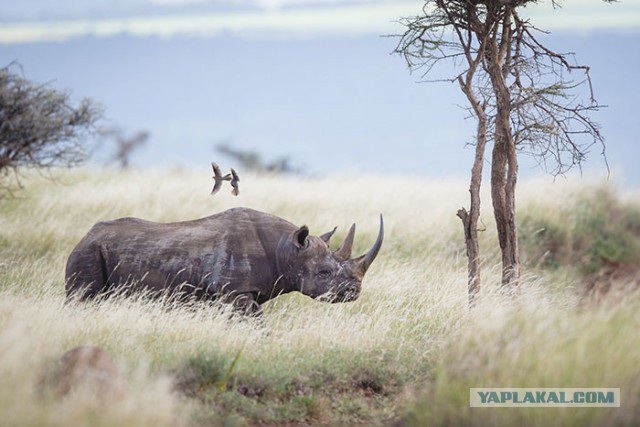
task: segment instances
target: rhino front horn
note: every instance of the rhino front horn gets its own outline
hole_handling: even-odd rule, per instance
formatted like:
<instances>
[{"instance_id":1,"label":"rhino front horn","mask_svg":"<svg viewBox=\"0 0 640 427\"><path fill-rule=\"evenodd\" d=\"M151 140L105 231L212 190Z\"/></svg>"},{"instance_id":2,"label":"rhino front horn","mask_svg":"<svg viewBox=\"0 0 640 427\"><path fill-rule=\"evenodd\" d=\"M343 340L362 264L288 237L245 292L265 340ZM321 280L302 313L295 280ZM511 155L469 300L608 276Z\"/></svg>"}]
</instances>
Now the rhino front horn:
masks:
<instances>
[{"instance_id":1,"label":"rhino front horn","mask_svg":"<svg viewBox=\"0 0 640 427\"><path fill-rule=\"evenodd\" d=\"M372 248L365 254L358 258L354 260L359 270L363 276L377 256L382 244L384 236L384 224L382 214L380 214L380 224L378 236Z\"/></svg>"}]
</instances>

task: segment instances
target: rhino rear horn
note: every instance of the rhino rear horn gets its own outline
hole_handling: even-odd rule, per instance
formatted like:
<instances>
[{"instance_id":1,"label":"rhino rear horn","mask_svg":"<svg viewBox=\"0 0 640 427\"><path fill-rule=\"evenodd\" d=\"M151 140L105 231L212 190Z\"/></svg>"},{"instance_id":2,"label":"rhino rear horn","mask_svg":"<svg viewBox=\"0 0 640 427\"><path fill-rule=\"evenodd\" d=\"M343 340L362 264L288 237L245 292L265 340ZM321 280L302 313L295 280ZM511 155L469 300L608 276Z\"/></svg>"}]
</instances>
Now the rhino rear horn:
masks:
<instances>
[{"instance_id":1,"label":"rhino rear horn","mask_svg":"<svg viewBox=\"0 0 640 427\"><path fill-rule=\"evenodd\" d=\"M319 237L328 245L329 243L331 238L335 232L337 228L336 226L333 230L323 234Z\"/></svg>"},{"instance_id":2,"label":"rhino rear horn","mask_svg":"<svg viewBox=\"0 0 640 427\"><path fill-rule=\"evenodd\" d=\"M356 259L354 261L358 269L363 276L366 272L378 254L382 245L383 240L384 236L384 224L382 214L380 214L380 224L378 236L372 248L367 253Z\"/></svg>"},{"instance_id":3,"label":"rhino rear horn","mask_svg":"<svg viewBox=\"0 0 640 427\"><path fill-rule=\"evenodd\" d=\"M351 227L345 239L339 249L337 249L334 253L337 258L342 261L345 261L351 258L352 247L354 242L356 224L355 226L355 222Z\"/></svg>"}]
</instances>

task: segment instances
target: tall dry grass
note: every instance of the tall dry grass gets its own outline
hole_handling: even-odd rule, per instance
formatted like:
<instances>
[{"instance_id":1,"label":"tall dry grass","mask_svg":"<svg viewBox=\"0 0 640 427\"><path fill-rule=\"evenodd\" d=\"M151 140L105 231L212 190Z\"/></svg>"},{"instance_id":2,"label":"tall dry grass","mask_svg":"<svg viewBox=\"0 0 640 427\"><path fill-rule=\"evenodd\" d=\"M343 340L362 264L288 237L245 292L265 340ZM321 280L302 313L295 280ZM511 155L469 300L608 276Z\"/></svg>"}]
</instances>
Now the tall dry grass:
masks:
<instances>
[{"instance_id":1,"label":"tall dry grass","mask_svg":"<svg viewBox=\"0 0 640 427\"><path fill-rule=\"evenodd\" d=\"M197 171L64 172L58 184L31 175L19 200L0 200L0 425L207 425L300 422L315 424L385 424L401 416L408 423L450 424L533 422L541 424L558 416L556 412L506 411L479 412L468 409L468 387L583 387L622 387L623 402L639 401L640 355L638 297L592 309L580 305L578 277L571 273L529 271L517 296L506 297L498 292L499 268L491 215L483 212L484 290L478 307L470 311L466 304L466 261L457 208L467 204L466 183L394 177L339 176L319 179L242 175L241 196L235 199L225 190L211 198L209 170ZM281 216L318 234L339 226L334 245L343 238L352 222L357 222L355 252L365 252L376 238L378 212L385 216L386 236L382 251L365 278L363 294L356 303L329 305L291 293L266 304L264 320L231 320L224 308L205 304L172 308L136 298L87 304L65 303L63 274L67 253L96 221L132 215L155 221L177 221L203 216L235 206L246 206ZM105 403L79 396L57 399L48 391L45 379L65 350L84 343L103 347L111 354L122 373L128 393ZM519 206L548 217L568 200L566 195L589 191L585 184L529 182L520 186ZM604 419L622 424L640 419L634 407L624 403L620 411L562 411L560 417L566 422L596 424Z\"/></svg>"}]
</instances>

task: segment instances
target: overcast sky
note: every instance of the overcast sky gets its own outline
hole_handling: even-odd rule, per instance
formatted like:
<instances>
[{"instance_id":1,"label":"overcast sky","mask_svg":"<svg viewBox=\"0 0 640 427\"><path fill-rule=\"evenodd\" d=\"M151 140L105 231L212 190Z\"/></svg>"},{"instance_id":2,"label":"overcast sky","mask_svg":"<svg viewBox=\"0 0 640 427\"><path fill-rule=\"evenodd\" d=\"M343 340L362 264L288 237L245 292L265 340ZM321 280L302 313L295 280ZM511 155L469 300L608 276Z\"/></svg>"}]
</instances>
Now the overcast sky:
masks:
<instances>
[{"instance_id":1,"label":"overcast sky","mask_svg":"<svg viewBox=\"0 0 640 427\"><path fill-rule=\"evenodd\" d=\"M179 34L210 36L224 32L243 35L302 36L318 34L358 34L367 33L386 34L393 30L398 17L415 15L424 2L401 0L163 0L21 0L0 2L0 42L7 43L64 40L85 35L110 36L124 33L139 36L157 35L167 37ZM599 0L566 0L562 9L554 10L549 0L526 8L521 12L542 28L557 31L585 32L600 31L633 31L640 28L640 0L624 0L612 5Z\"/></svg>"},{"instance_id":2,"label":"overcast sky","mask_svg":"<svg viewBox=\"0 0 640 427\"><path fill-rule=\"evenodd\" d=\"M417 174L438 177L467 176L473 152L467 145L473 134L473 124L458 106L465 103L455 85L418 85L419 75L411 75L401 57L390 55L396 41L379 36L401 33L398 18L418 15L424 2L416 0L10 0L0 2L0 62L20 61L28 78L70 90L76 96L89 96L105 106L108 123L131 133L141 129L151 132L151 142L134 156L133 165L207 167L214 142L231 141L239 148L258 152L269 158L285 155L314 173L345 171ZM640 172L636 159L640 157L636 72L640 64L640 0L622 0L612 5L600 0L564 0L562 9L554 9L550 0L522 9L520 14L551 33L550 45L562 52L575 51L578 61L591 65L597 99L608 106L593 118L603 126L613 176L620 169L634 186L640 187ZM595 147L586 166L605 171L599 147ZM521 172L540 169L522 164Z\"/></svg>"}]
</instances>

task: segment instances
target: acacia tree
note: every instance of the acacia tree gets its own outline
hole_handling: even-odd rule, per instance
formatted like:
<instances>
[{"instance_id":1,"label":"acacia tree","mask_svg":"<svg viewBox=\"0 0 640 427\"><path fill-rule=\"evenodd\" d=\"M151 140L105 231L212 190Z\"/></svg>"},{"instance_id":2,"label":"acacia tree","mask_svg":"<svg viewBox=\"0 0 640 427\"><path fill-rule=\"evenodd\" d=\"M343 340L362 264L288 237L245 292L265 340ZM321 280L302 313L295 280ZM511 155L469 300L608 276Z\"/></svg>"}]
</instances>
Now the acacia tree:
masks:
<instances>
[{"instance_id":1,"label":"acacia tree","mask_svg":"<svg viewBox=\"0 0 640 427\"><path fill-rule=\"evenodd\" d=\"M562 174L575 166L579 167L592 146L597 143L604 149L604 141L598 126L588 115L600 108L593 94L588 66L576 64L573 54L556 52L545 45L541 37L544 33L519 14L522 7L539 1L533 0L426 0L420 15L401 20L406 29L395 51L403 55L410 69L422 70L426 79L438 66L447 63L457 71L444 80L457 83L466 97L470 114L476 119L475 156L471 172L469 211L464 207L457 212L463 223L468 259L468 285L471 304L480 287L480 255L477 226L480 212L480 191L487 144L492 143L490 181L492 202L502 256L502 285L514 285L518 283L520 268L516 223L516 202L515 193L518 174L518 153L532 154L554 174ZM553 0L550 7L558 7L557 1Z\"/></svg>"},{"instance_id":2,"label":"acacia tree","mask_svg":"<svg viewBox=\"0 0 640 427\"><path fill-rule=\"evenodd\" d=\"M13 63L0 69L0 188L10 191L10 178L15 178L19 187L18 171L26 166L40 170L45 170L55 166L74 166L86 159L85 141L94 131L94 125L101 115L101 109L88 99L81 100L76 108L72 105L69 93L55 90L45 85L38 85L24 78L21 67L17 64Z\"/></svg>"},{"instance_id":3,"label":"acacia tree","mask_svg":"<svg viewBox=\"0 0 640 427\"><path fill-rule=\"evenodd\" d=\"M144 146L148 141L150 137L150 132L143 130L129 136L126 136L123 130L116 127L101 130L101 136L112 140L116 147L116 151L112 157L112 160L119 165L120 169L124 170L129 168L132 154L138 149Z\"/></svg>"}]
</instances>

